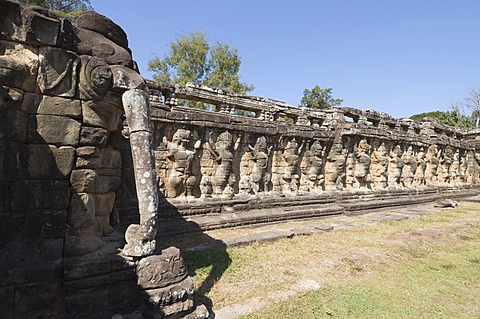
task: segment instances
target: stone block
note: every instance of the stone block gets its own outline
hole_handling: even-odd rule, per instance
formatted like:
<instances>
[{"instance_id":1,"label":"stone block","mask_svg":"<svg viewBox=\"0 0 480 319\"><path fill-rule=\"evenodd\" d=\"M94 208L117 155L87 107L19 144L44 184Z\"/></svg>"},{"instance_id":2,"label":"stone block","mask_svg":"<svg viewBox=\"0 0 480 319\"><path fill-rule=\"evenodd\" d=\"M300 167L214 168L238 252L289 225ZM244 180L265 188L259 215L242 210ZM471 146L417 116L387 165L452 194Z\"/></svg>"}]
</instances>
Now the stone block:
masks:
<instances>
[{"instance_id":1,"label":"stone block","mask_svg":"<svg viewBox=\"0 0 480 319\"><path fill-rule=\"evenodd\" d=\"M27 214L23 213L15 212L14 213L8 212L4 212L0 215L3 223L0 223L0 245L4 245L15 241L19 239L24 228L26 222Z\"/></svg>"},{"instance_id":2,"label":"stone block","mask_svg":"<svg viewBox=\"0 0 480 319\"><path fill-rule=\"evenodd\" d=\"M92 258L83 258L79 257L75 258L70 258L65 260L64 269L64 277L66 281L75 280L83 278L102 275L110 273L110 261L106 258L94 258L92 255Z\"/></svg>"},{"instance_id":3,"label":"stone block","mask_svg":"<svg viewBox=\"0 0 480 319\"><path fill-rule=\"evenodd\" d=\"M9 141L21 143L25 143L27 139L27 134L28 116L16 110L10 109L4 109L0 108L0 117L2 121L0 128L0 139L5 141Z\"/></svg>"},{"instance_id":4,"label":"stone block","mask_svg":"<svg viewBox=\"0 0 480 319\"><path fill-rule=\"evenodd\" d=\"M10 188L10 183L8 183L0 182L0 214L2 213L6 213L11 211L11 207Z\"/></svg>"},{"instance_id":5,"label":"stone block","mask_svg":"<svg viewBox=\"0 0 480 319\"><path fill-rule=\"evenodd\" d=\"M93 225L95 213L95 202L92 195L88 193L79 193L77 194L72 194L67 220L69 225L75 228L89 227Z\"/></svg>"},{"instance_id":6,"label":"stone block","mask_svg":"<svg viewBox=\"0 0 480 319\"><path fill-rule=\"evenodd\" d=\"M123 114L123 110L111 104L101 102L89 101L82 101L82 107L83 123L88 126L100 127L110 132L117 130L121 118Z\"/></svg>"},{"instance_id":7,"label":"stone block","mask_svg":"<svg viewBox=\"0 0 480 319\"><path fill-rule=\"evenodd\" d=\"M14 306L14 287L12 286L8 286L6 287L0 287L0 305L1 313L2 317L6 317L7 318L13 314Z\"/></svg>"},{"instance_id":8,"label":"stone block","mask_svg":"<svg viewBox=\"0 0 480 319\"><path fill-rule=\"evenodd\" d=\"M128 49L128 43L127 36L123 29L108 18L96 12L92 11L85 11L78 15L77 22L78 27L94 31L102 35L111 40L123 48Z\"/></svg>"},{"instance_id":9,"label":"stone block","mask_svg":"<svg viewBox=\"0 0 480 319\"><path fill-rule=\"evenodd\" d=\"M122 108L122 93L115 91L109 90L108 89L103 97L103 102L115 105L120 108Z\"/></svg>"},{"instance_id":10,"label":"stone block","mask_svg":"<svg viewBox=\"0 0 480 319\"><path fill-rule=\"evenodd\" d=\"M154 289L149 289L144 291L148 299L146 298L142 311L143 315L148 318L163 318L192 309L194 305L193 298L193 281L189 276L186 279L179 283L167 287Z\"/></svg>"},{"instance_id":11,"label":"stone block","mask_svg":"<svg viewBox=\"0 0 480 319\"><path fill-rule=\"evenodd\" d=\"M76 35L77 39L75 51L82 55L88 55L98 57L103 59L110 65L123 65L127 66L131 65L132 61L131 55L129 51L123 48L99 33L81 28L76 29Z\"/></svg>"},{"instance_id":12,"label":"stone block","mask_svg":"<svg viewBox=\"0 0 480 319\"><path fill-rule=\"evenodd\" d=\"M86 236L68 235L65 240L65 257L75 257L82 256L95 251L101 248L105 244L102 240L96 236L92 235L90 236Z\"/></svg>"},{"instance_id":13,"label":"stone block","mask_svg":"<svg viewBox=\"0 0 480 319\"><path fill-rule=\"evenodd\" d=\"M23 90L32 92L36 86L35 78L36 79L39 62L36 48L26 45L14 42L0 40L0 84L8 85L10 87L18 88Z\"/></svg>"},{"instance_id":14,"label":"stone block","mask_svg":"<svg viewBox=\"0 0 480 319\"><path fill-rule=\"evenodd\" d=\"M71 175L70 181L74 192L79 193L85 192L92 193L108 193L116 191L120 186L121 182L121 178L117 176L110 176L98 175L94 170L88 169L83 169L79 170L74 170Z\"/></svg>"},{"instance_id":15,"label":"stone block","mask_svg":"<svg viewBox=\"0 0 480 319\"><path fill-rule=\"evenodd\" d=\"M61 281L51 281L49 282L39 282L15 287L14 310L14 314L30 313L28 314L33 315L37 312L43 310L47 310L48 318L61 318L62 316L64 305L64 293Z\"/></svg>"},{"instance_id":16,"label":"stone block","mask_svg":"<svg viewBox=\"0 0 480 319\"><path fill-rule=\"evenodd\" d=\"M26 92L25 92L21 105L21 111L27 114L33 114L31 115L37 114L38 108L44 96L41 94Z\"/></svg>"},{"instance_id":17,"label":"stone block","mask_svg":"<svg viewBox=\"0 0 480 319\"><path fill-rule=\"evenodd\" d=\"M91 194L93 198L95 205L95 215L97 216L101 216L110 215L113 209L115 202L115 198L116 196L114 192L109 192L111 193L99 194Z\"/></svg>"},{"instance_id":18,"label":"stone block","mask_svg":"<svg viewBox=\"0 0 480 319\"><path fill-rule=\"evenodd\" d=\"M141 259L137 266L137 284L144 289L147 289L165 287L177 283L183 280L187 277L187 273L183 259L178 248L170 247L169 248L162 250L160 255L149 256Z\"/></svg>"},{"instance_id":19,"label":"stone block","mask_svg":"<svg viewBox=\"0 0 480 319\"><path fill-rule=\"evenodd\" d=\"M23 22L22 27L26 30L24 31L26 36L25 41L37 45L46 45L55 46L57 43L60 26L60 21L57 19L49 17L51 14L47 9L30 6L22 6L22 14Z\"/></svg>"},{"instance_id":20,"label":"stone block","mask_svg":"<svg viewBox=\"0 0 480 319\"><path fill-rule=\"evenodd\" d=\"M102 100L112 80L112 74L109 66L104 59L85 55L81 56L81 64L79 84L79 95L80 99L89 100L95 100L97 101Z\"/></svg>"},{"instance_id":21,"label":"stone block","mask_svg":"<svg viewBox=\"0 0 480 319\"><path fill-rule=\"evenodd\" d=\"M28 239L31 238L39 238L41 235L42 221L41 223L40 215L38 210L31 210L26 213L26 218L24 226L23 224L22 234L22 238Z\"/></svg>"},{"instance_id":22,"label":"stone block","mask_svg":"<svg viewBox=\"0 0 480 319\"><path fill-rule=\"evenodd\" d=\"M0 85L0 109L5 108L15 110L19 110L22 103L23 98L23 94L24 94L22 90L13 88L10 88L6 86Z\"/></svg>"},{"instance_id":23,"label":"stone block","mask_svg":"<svg viewBox=\"0 0 480 319\"><path fill-rule=\"evenodd\" d=\"M41 93L49 95L69 97L74 97L76 93L78 71L80 58L73 52L58 48L45 46L39 48L39 68L38 72L37 83Z\"/></svg>"},{"instance_id":24,"label":"stone block","mask_svg":"<svg viewBox=\"0 0 480 319\"><path fill-rule=\"evenodd\" d=\"M94 221L94 226L93 226L95 234L100 237L104 235L106 235L112 232L113 228L110 224L110 216L108 215L105 215L101 216L95 216Z\"/></svg>"},{"instance_id":25,"label":"stone block","mask_svg":"<svg viewBox=\"0 0 480 319\"><path fill-rule=\"evenodd\" d=\"M15 34L18 32L19 27L21 24L21 18L20 7L18 3L11 2L7 1L2 1L0 4L0 35L7 38L18 39L18 35Z\"/></svg>"},{"instance_id":26,"label":"stone block","mask_svg":"<svg viewBox=\"0 0 480 319\"><path fill-rule=\"evenodd\" d=\"M1 260L9 262L0 263L0 286L16 285L34 282L57 280L62 278L62 273L63 265L62 261L63 251L63 239L53 239L45 240L38 238L33 238L29 239L19 240L2 246L0 253Z\"/></svg>"},{"instance_id":27,"label":"stone block","mask_svg":"<svg viewBox=\"0 0 480 319\"><path fill-rule=\"evenodd\" d=\"M139 309L141 303L139 290L135 285L134 281L124 282L113 283L107 286L96 287L69 292L66 296L66 317L78 319L83 318L112 318L116 314L122 314L131 313Z\"/></svg>"},{"instance_id":28,"label":"stone block","mask_svg":"<svg viewBox=\"0 0 480 319\"><path fill-rule=\"evenodd\" d=\"M83 289L87 289L95 287L104 286L108 285L110 282L110 275L106 274L107 275L93 276L71 281L64 282L64 286L67 293L71 291L78 291Z\"/></svg>"},{"instance_id":29,"label":"stone block","mask_svg":"<svg viewBox=\"0 0 480 319\"><path fill-rule=\"evenodd\" d=\"M26 173L26 145L19 144L11 142L6 142L0 141L0 182L18 181L25 179Z\"/></svg>"},{"instance_id":30,"label":"stone block","mask_svg":"<svg viewBox=\"0 0 480 319\"><path fill-rule=\"evenodd\" d=\"M79 145L81 146L92 145L99 146L105 146L108 140L109 134L105 129L97 127L87 127L83 126L81 129Z\"/></svg>"},{"instance_id":31,"label":"stone block","mask_svg":"<svg viewBox=\"0 0 480 319\"><path fill-rule=\"evenodd\" d=\"M122 161L121 156L119 151L109 148L102 148L90 146L85 147L79 147L76 151L77 155L76 168L121 168Z\"/></svg>"},{"instance_id":32,"label":"stone block","mask_svg":"<svg viewBox=\"0 0 480 319\"><path fill-rule=\"evenodd\" d=\"M76 119L81 119L81 105L80 100L78 100L60 97L53 97L30 93L26 93L22 105L22 109L25 113L32 114L55 115L70 117Z\"/></svg>"},{"instance_id":33,"label":"stone block","mask_svg":"<svg viewBox=\"0 0 480 319\"><path fill-rule=\"evenodd\" d=\"M51 144L59 146L63 145L68 146L77 146L79 139L81 126L79 121L66 117L50 115L29 115L28 132L28 142L31 144Z\"/></svg>"},{"instance_id":34,"label":"stone block","mask_svg":"<svg viewBox=\"0 0 480 319\"><path fill-rule=\"evenodd\" d=\"M13 182L11 188L11 195L12 201L11 205L12 211L25 211L29 209L35 209L39 208L46 209L67 209L69 204L69 185L68 180L26 180L28 181Z\"/></svg>"},{"instance_id":35,"label":"stone block","mask_svg":"<svg viewBox=\"0 0 480 319\"><path fill-rule=\"evenodd\" d=\"M29 5L20 5L4 1L0 5L0 34L13 40L21 42L27 42L36 45L51 45L53 46L57 44L58 34L60 27L60 22L53 14L46 9L41 7Z\"/></svg>"},{"instance_id":36,"label":"stone block","mask_svg":"<svg viewBox=\"0 0 480 319\"><path fill-rule=\"evenodd\" d=\"M27 146L28 172L28 176L32 179L64 179L68 177L72 170L75 156L75 149L72 147L56 147L52 145L40 144L32 144Z\"/></svg>"},{"instance_id":37,"label":"stone block","mask_svg":"<svg viewBox=\"0 0 480 319\"><path fill-rule=\"evenodd\" d=\"M67 210L53 210L49 211L44 211L40 213L42 227L41 230L41 236L46 239L63 238L65 235L67 228L67 221L66 223L67 215Z\"/></svg>"}]
</instances>

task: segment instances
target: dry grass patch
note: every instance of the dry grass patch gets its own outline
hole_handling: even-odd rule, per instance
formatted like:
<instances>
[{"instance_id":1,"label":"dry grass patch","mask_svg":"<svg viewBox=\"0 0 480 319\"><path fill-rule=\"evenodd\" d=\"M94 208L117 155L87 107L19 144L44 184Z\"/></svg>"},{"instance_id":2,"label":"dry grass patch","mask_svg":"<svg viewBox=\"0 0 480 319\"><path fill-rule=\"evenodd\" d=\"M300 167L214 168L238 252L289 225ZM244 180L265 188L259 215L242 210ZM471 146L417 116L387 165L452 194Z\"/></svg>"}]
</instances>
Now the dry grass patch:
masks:
<instances>
[{"instance_id":1,"label":"dry grass patch","mask_svg":"<svg viewBox=\"0 0 480 319\"><path fill-rule=\"evenodd\" d=\"M283 240L275 242L201 252L189 252L184 257L201 296L216 309L229 305L255 303L274 304L261 313L251 314L245 318L355 318L480 318L480 212L480 204L461 203L460 208L395 222L382 222L376 225ZM303 293L286 301L275 303L279 297L302 279L314 280L322 286L319 290Z\"/></svg>"}]
</instances>

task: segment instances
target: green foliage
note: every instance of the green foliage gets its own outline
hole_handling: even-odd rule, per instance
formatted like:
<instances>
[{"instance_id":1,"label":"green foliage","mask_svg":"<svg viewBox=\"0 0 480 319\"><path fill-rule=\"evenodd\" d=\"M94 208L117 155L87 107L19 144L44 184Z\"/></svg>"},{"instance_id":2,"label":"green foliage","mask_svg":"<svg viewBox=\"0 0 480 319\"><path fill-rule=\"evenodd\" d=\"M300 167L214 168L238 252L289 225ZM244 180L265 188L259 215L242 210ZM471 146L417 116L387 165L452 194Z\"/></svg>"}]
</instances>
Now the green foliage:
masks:
<instances>
[{"instance_id":1,"label":"green foliage","mask_svg":"<svg viewBox=\"0 0 480 319\"><path fill-rule=\"evenodd\" d=\"M438 122L443 124L462 129L470 129L474 127L474 123L472 118L461 114L456 108L452 111L439 111L427 112L414 115L411 116L410 119L420 122L425 118L432 118Z\"/></svg>"},{"instance_id":2,"label":"green foliage","mask_svg":"<svg viewBox=\"0 0 480 319\"><path fill-rule=\"evenodd\" d=\"M210 46L209 41L204 32L198 31L185 35L178 36L175 42L170 43L169 52L163 59L156 57L148 63L148 70L153 71L155 80L160 83L167 83L178 84L184 86L187 82L201 83L208 86L222 89L230 92L244 94L254 89L254 86L240 82L239 71L241 63L237 50L224 43L219 42ZM202 103L189 101L188 106L206 108Z\"/></svg>"},{"instance_id":3,"label":"green foliage","mask_svg":"<svg viewBox=\"0 0 480 319\"><path fill-rule=\"evenodd\" d=\"M21 0L18 2L37 5L50 9L58 14L63 17L73 20L77 17L79 13L85 10L93 10L90 4L90 0Z\"/></svg>"},{"instance_id":4,"label":"green foliage","mask_svg":"<svg viewBox=\"0 0 480 319\"><path fill-rule=\"evenodd\" d=\"M332 88L321 89L317 84L312 90L304 89L303 96L301 100L300 106L312 108L317 109L324 109L340 105L344 101L341 99L334 99L332 96Z\"/></svg>"}]
</instances>

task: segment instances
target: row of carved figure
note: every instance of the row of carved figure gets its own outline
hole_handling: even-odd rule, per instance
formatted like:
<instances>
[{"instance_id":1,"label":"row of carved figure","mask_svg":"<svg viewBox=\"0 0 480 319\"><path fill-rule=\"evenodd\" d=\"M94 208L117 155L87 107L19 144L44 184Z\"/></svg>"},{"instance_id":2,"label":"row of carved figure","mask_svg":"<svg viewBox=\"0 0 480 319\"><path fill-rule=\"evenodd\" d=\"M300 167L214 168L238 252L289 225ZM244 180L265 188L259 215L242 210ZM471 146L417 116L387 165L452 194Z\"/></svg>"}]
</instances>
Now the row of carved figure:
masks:
<instances>
[{"instance_id":1,"label":"row of carved figure","mask_svg":"<svg viewBox=\"0 0 480 319\"><path fill-rule=\"evenodd\" d=\"M280 137L274 145L269 145L265 136L257 137L255 143L249 144L246 136L239 135L235 138L230 132L224 131L213 138L214 133L207 132L205 138L194 140L190 131L185 129L177 129L170 141L165 135L156 152L156 158L160 191L168 198L176 198L213 197L230 198L236 195L249 195L268 192L298 195L317 192L350 189L382 189L415 188L433 186L460 186L472 183L476 164L473 152L448 146L440 147L434 144L425 147L395 144L391 141L372 140L373 148L366 139L346 140L328 145L320 140L300 140Z\"/></svg>"}]
</instances>

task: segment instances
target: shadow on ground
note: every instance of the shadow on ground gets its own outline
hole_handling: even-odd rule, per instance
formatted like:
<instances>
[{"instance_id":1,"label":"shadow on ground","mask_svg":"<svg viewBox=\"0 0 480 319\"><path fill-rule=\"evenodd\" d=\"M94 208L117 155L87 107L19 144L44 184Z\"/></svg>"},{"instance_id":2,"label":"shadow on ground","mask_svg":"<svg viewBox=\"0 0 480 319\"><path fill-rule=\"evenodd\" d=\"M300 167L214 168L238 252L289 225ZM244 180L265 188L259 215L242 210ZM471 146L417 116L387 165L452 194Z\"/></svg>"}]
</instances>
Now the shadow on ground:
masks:
<instances>
[{"instance_id":1,"label":"shadow on ground","mask_svg":"<svg viewBox=\"0 0 480 319\"><path fill-rule=\"evenodd\" d=\"M212 288L221 278L230 265L232 261L227 251L227 246L223 241L215 239L204 232L199 225L179 213L173 205L166 203L163 205L168 205L168 210L164 208L160 211L169 211L168 217L160 217L158 222L159 228L157 235L157 249L161 250L171 246L174 246L180 249L190 277L203 278L200 283L195 279L195 295L196 299L205 305L211 314L211 318L216 318L213 309L213 302L207 295Z\"/></svg>"}]
</instances>

